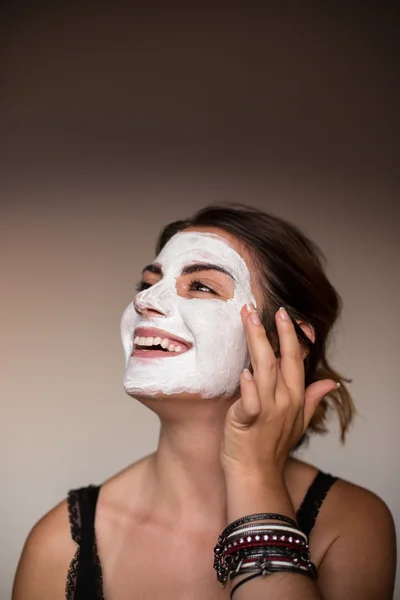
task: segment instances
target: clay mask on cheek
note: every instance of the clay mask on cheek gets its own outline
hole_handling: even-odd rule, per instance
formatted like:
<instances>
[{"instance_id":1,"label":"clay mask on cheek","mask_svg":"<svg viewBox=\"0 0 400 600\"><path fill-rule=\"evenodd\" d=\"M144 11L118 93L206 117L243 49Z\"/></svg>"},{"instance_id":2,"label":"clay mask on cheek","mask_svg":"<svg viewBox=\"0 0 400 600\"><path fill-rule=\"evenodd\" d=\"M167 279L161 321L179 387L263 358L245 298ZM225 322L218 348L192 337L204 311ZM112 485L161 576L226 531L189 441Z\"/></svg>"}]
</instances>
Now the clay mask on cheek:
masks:
<instances>
[{"instance_id":1,"label":"clay mask on cheek","mask_svg":"<svg viewBox=\"0 0 400 600\"><path fill-rule=\"evenodd\" d=\"M231 396L238 388L240 372L250 363L240 311L245 302L256 302L251 292L250 275L245 260L218 235L193 232L181 232L172 237L155 260L162 267L163 277L158 283L138 294L136 303L159 311L160 315L147 318L136 313L131 302L122 316L121 332L126 358L126 367L124 386L127 393L145 395L189 393L199 393L204 397ZM227 301L206 295L202 298L187 299L177 295L176 282L184 267L196 263L215 264L226 269L234 278L234 296ZM170 354L159 358L138 358L131 356L135 331L139 327L159 328L190 343L191 349L179 355Z\"/></svg>"}]
</instances>

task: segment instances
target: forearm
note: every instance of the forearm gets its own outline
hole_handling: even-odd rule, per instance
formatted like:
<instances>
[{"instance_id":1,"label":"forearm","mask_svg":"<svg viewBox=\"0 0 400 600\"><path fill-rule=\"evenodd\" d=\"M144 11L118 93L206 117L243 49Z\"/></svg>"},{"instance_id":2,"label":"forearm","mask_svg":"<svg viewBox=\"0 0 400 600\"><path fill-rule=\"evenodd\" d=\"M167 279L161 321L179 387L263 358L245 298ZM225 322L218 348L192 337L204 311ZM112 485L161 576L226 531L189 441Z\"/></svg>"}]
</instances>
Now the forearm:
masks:
<instances>
[{"instance_id":1,"label":"forearm","mask_svg":"<svg viewBox=\"0 0 400 600\"><path fill-rule=\"evenodd\" d=\"M260 513L279 513L295 520L295 512L284 481L275 472L261 477L244 475L226 478L227 494L227 509L228 523L249 514ZM301 600L323 600L314 581L302 574L287 572L279 572L255 578L243 584L235 591L233 600L263 600L267 597L273 597L282 600L291 599L295 597ZM249 576L242 575L233 580L232 587Z\"/></svg>"}]
</instances>

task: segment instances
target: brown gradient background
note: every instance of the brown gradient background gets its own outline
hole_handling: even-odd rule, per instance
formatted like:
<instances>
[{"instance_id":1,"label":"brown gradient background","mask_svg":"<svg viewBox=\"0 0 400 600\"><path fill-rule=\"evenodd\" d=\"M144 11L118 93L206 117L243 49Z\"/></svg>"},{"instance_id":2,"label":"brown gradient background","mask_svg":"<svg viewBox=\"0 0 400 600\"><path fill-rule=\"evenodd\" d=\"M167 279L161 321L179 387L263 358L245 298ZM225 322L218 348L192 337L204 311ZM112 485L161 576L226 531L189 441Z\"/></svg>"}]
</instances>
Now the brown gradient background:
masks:
<instances>
[{"instance_id":1,"label":"brown gradient background","mask_svg":"<svg viewBox=\"0 0 400 600\"><path fill-rule=\"evenodd\" d=\"M32 525L73 487L99 482L156 447L158 420L122 391L123 357L119 336L119 318L131 298L142 265L152 259L156 234L166 222L187 216L208 203L244 202L292 221L321 246L328 259L328 274L344 300L344 309L329 356L335 368L354 380L350 387L360 413L344 448L340 446L335 418L329 435L314 439L301 456L318 466L376 492L388 503L398 524L400 517L398 443L400 418L398 385L399 293L398 125L397 14L383 3L378 7L345 8L300 3L284 8L231 7L224 9L189 7L113 8L98 4L90 8L20 6L3 14L1 38L1 256L4 260L1 301L2 402L1 433L1 522L0 599L10 598L12 580L22 545Z\"/></svg>"}]
</instances>

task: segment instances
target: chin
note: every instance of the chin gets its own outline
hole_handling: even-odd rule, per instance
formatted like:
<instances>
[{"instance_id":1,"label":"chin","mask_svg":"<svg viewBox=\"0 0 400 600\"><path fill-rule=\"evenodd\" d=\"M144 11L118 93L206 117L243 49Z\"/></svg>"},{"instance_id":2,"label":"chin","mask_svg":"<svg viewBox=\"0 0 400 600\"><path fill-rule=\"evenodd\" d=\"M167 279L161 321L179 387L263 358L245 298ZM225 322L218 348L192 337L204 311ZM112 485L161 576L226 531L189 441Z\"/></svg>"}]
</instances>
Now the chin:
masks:
<instances>
[{"instance_id":1,"label":"chin","mask_svg":"<svg viewBox=\"0 0 400 600\"><path fill-rule=\"evenodd\" d=\"M130 396L145 403L155 401L175 401L184 400L188 401L205 400L209 400L209 398L204 398L201 393L195 392L192 393L188 391L172 393L168 394L161 390L156 390L152 391L135 388L125 388L125 392Z\"/></svg>"},{"instance_id":2,"label":"chin","mask_svg":"<svg viewBox=\"0 0 400 600\"><path fill-rule=\"evenodd\" d=\"M167 409L176 407L179 405L181 410L188 407L201 407L216 403L220 404L222 402L227 408L240 397L240 388L232 395L223 394L218 396L211 397L200 392L192 392L186 391L167 394L163 391L151 391L136 388L130 389L125 388L125 392L130 396L137 400L150 409L158 413L160 412L161 406Z\"/></svg>"},{"instance_id":3,"label":"chin","mask_svg":"<svg viewBox=\"0 0 400 600\"><path fill-rule=\"evenodd\" d=\"M137 387L131 387L125 386L125 391L128 395L138 400L150 408L157 405L161 402L165 405L181 403L185 405L199 406L201 404L209 404L221 400L229 402L238 398L241 393L212 395L208 392L197 391L179 391L168 393L162 390L147 390Z\"/></svg>"}]
</instances>

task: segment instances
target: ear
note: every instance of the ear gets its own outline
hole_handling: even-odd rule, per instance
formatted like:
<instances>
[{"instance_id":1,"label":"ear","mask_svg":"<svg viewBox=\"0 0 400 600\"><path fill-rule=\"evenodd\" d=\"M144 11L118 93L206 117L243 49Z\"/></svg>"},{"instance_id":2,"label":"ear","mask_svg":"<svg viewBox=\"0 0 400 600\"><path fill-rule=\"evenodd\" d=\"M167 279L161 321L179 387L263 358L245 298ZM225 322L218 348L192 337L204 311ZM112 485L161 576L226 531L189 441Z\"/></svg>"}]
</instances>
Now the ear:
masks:
<instances>
[{"instance_id":1,"label":"ear","mask_svg":"<svg viewBox=\"0 0 400 600\"><path fill-rule=\"evenodd\" d=\"M315 341L315 333L314 329L309 323L301 321L296 321L297 323L308 338L314 343ZM307 354L306 350L302 349L302 356L303 360L306 358Z\"/></svg>"}]
</instances>

